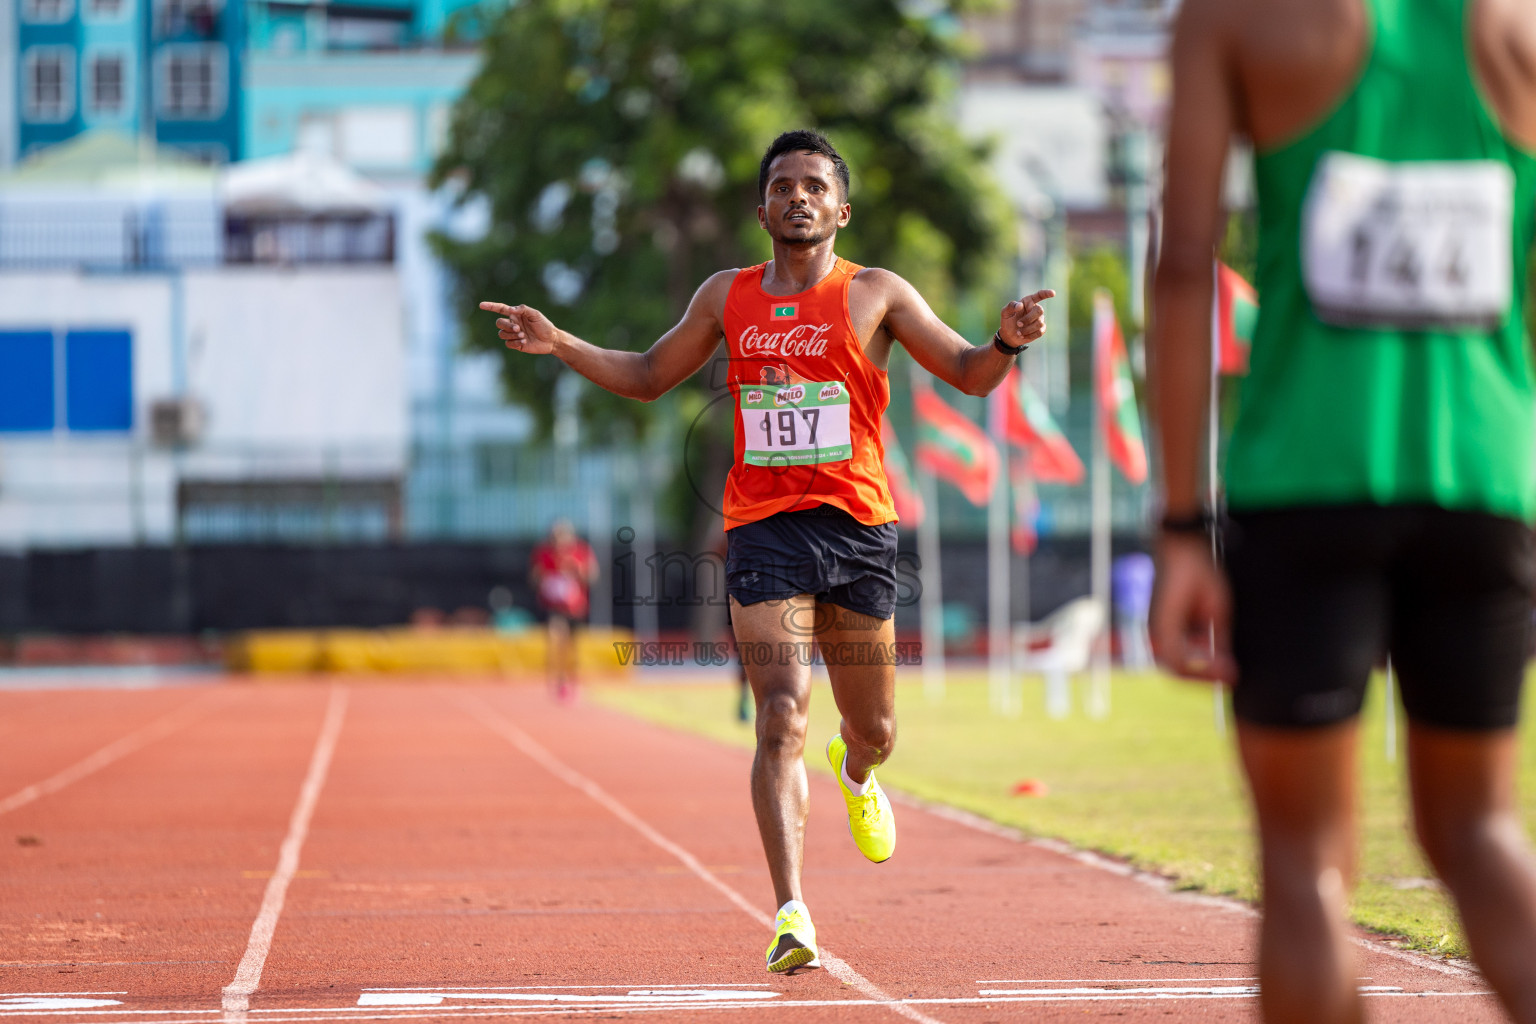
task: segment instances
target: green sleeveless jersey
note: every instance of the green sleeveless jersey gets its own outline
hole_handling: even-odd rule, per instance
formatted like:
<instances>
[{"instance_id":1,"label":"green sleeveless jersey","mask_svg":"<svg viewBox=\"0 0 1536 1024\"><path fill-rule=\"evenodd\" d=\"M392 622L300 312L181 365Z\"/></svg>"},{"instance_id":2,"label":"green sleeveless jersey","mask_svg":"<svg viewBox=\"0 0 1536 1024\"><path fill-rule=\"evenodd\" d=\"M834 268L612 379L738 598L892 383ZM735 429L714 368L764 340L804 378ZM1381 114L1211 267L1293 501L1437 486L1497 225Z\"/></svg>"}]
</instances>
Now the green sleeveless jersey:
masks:
<instances>
[{"instance_id":1,"label":"green sleeveless jersey","mask_svg":"<svg viewBox=\"0 0 1536 1024\"><path fill-rule=\"evenodd\" d=\"M1299 138L1255 157L1259 219L1258 289L1260 313L1227 460L1226 493L1231 508L1253 509L1304 505L1425 503L1528 520L1536 518L1536 383L1522 306L1536 195L1536 159L1503 135L1476 84L1467 48L1463 0L1366 0L1373 29L1369 55L1356 84L1323 120Z\"/></svg>"}]
</instances>

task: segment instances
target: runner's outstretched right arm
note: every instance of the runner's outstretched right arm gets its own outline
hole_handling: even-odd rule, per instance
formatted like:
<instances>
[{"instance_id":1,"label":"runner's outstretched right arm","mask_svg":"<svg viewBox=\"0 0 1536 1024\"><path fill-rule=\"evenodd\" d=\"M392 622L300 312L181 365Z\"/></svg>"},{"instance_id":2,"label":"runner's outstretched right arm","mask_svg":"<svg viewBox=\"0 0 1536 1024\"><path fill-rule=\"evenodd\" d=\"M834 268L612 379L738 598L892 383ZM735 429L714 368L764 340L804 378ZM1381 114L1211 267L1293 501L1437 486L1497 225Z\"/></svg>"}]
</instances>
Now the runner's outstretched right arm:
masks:
<instances>
[{"instance_id":1,"label":"runner's outstretched right arm","mask_svg":"<svg viewBox=\"0 0 1536 1024\"><path fill-rule=\"evenodd\" d=\"M592 382L615 394L648 402L657 399L703 366L717 347L722 336L725 299L736 271L722 271L712 276L696 292L682 320L645 352L613 350L597 347L555 326L541 311L525 305L512 306L490 301L479 303L480 309L500 314L496 323L499 335L507 347L531 355L552 354Z\"/></svg>"}]
</instances>

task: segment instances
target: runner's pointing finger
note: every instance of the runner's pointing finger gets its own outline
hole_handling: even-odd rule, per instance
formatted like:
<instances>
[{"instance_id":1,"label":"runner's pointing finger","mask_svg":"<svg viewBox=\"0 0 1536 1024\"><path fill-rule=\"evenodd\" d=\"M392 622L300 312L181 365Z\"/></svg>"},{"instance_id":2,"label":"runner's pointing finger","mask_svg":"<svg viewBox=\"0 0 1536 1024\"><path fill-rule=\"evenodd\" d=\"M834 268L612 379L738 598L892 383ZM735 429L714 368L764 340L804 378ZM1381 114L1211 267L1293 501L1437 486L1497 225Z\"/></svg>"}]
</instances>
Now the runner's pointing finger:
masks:
<instances>
[{"instance_id":1,"label":"runner's pointing finger","mask_svg":"<svg viewBox=\"0 0 1536 1024\"><path fill-rule=\"evenodd\" d=\"M1046 299L1053 298L1057 295L1052 289L1043 289L1024 298L1022 301L1025 305L1036 305Z\"/></svg>"}]
</instances>

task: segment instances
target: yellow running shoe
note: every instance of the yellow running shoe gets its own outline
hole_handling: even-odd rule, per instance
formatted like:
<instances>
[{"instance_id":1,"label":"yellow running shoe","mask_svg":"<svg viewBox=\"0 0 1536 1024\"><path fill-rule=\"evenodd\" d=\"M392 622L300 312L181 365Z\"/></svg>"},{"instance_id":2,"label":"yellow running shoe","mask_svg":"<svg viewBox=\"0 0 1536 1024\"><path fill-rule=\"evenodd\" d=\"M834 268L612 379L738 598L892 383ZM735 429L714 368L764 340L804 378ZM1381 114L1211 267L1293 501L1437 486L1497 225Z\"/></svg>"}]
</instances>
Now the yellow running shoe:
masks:
<instances>
[{"instance_id":1,"label":"yellow running shoe","mask_svg":"<svg viewBox=\"0 0 1536 1024\"><path fill-rule=\"evenodd\" d=\"M776 933L766 952L767 970L774 973L791 972L799 968L820 968L816 946L815 930L810 920L808 909L801 901L790 901L779 910L776 919Z\"/></svg>"},{"instance_id":2,"label":"yellow running shoe","mask_svg":"<svg viewBox=\"0 0 1536 1024\"><path fill-rule=\"evenodd\" d=\"M871 772L868 777L869 786L863 796L852 792L844 781L843 767L847 754L846 743L839 734L832 737L827 748L827 755L847 805L850 832L859 850L870 860L876 863L883 862L892 856L896 842L896 829L893 812L889 801Z\"/></svg>"}]
</instances>

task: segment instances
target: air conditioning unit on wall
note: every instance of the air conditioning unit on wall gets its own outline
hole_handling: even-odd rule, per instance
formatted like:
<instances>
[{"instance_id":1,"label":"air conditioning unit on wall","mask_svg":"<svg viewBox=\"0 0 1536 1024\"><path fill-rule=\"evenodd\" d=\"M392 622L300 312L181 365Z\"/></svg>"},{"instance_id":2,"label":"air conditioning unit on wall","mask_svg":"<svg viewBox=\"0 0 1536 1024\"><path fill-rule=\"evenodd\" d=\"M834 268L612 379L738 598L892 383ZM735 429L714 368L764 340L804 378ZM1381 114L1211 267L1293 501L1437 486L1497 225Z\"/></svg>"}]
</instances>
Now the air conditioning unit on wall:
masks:
<instances>
[{"instance_id":1,"label":"air conditioning unit on wall","mask_svg":"<svg viewBox=\"0 0 1536 1024\"><path fill-rule=\"evenodd\" d=\"M156 400L151 403L150 410L151 434L155 444L171 447L183 447L196 444L201 438L206 424L206 413L202 403L195 399L182 397Z\"/></svg>"}]
</instances>

